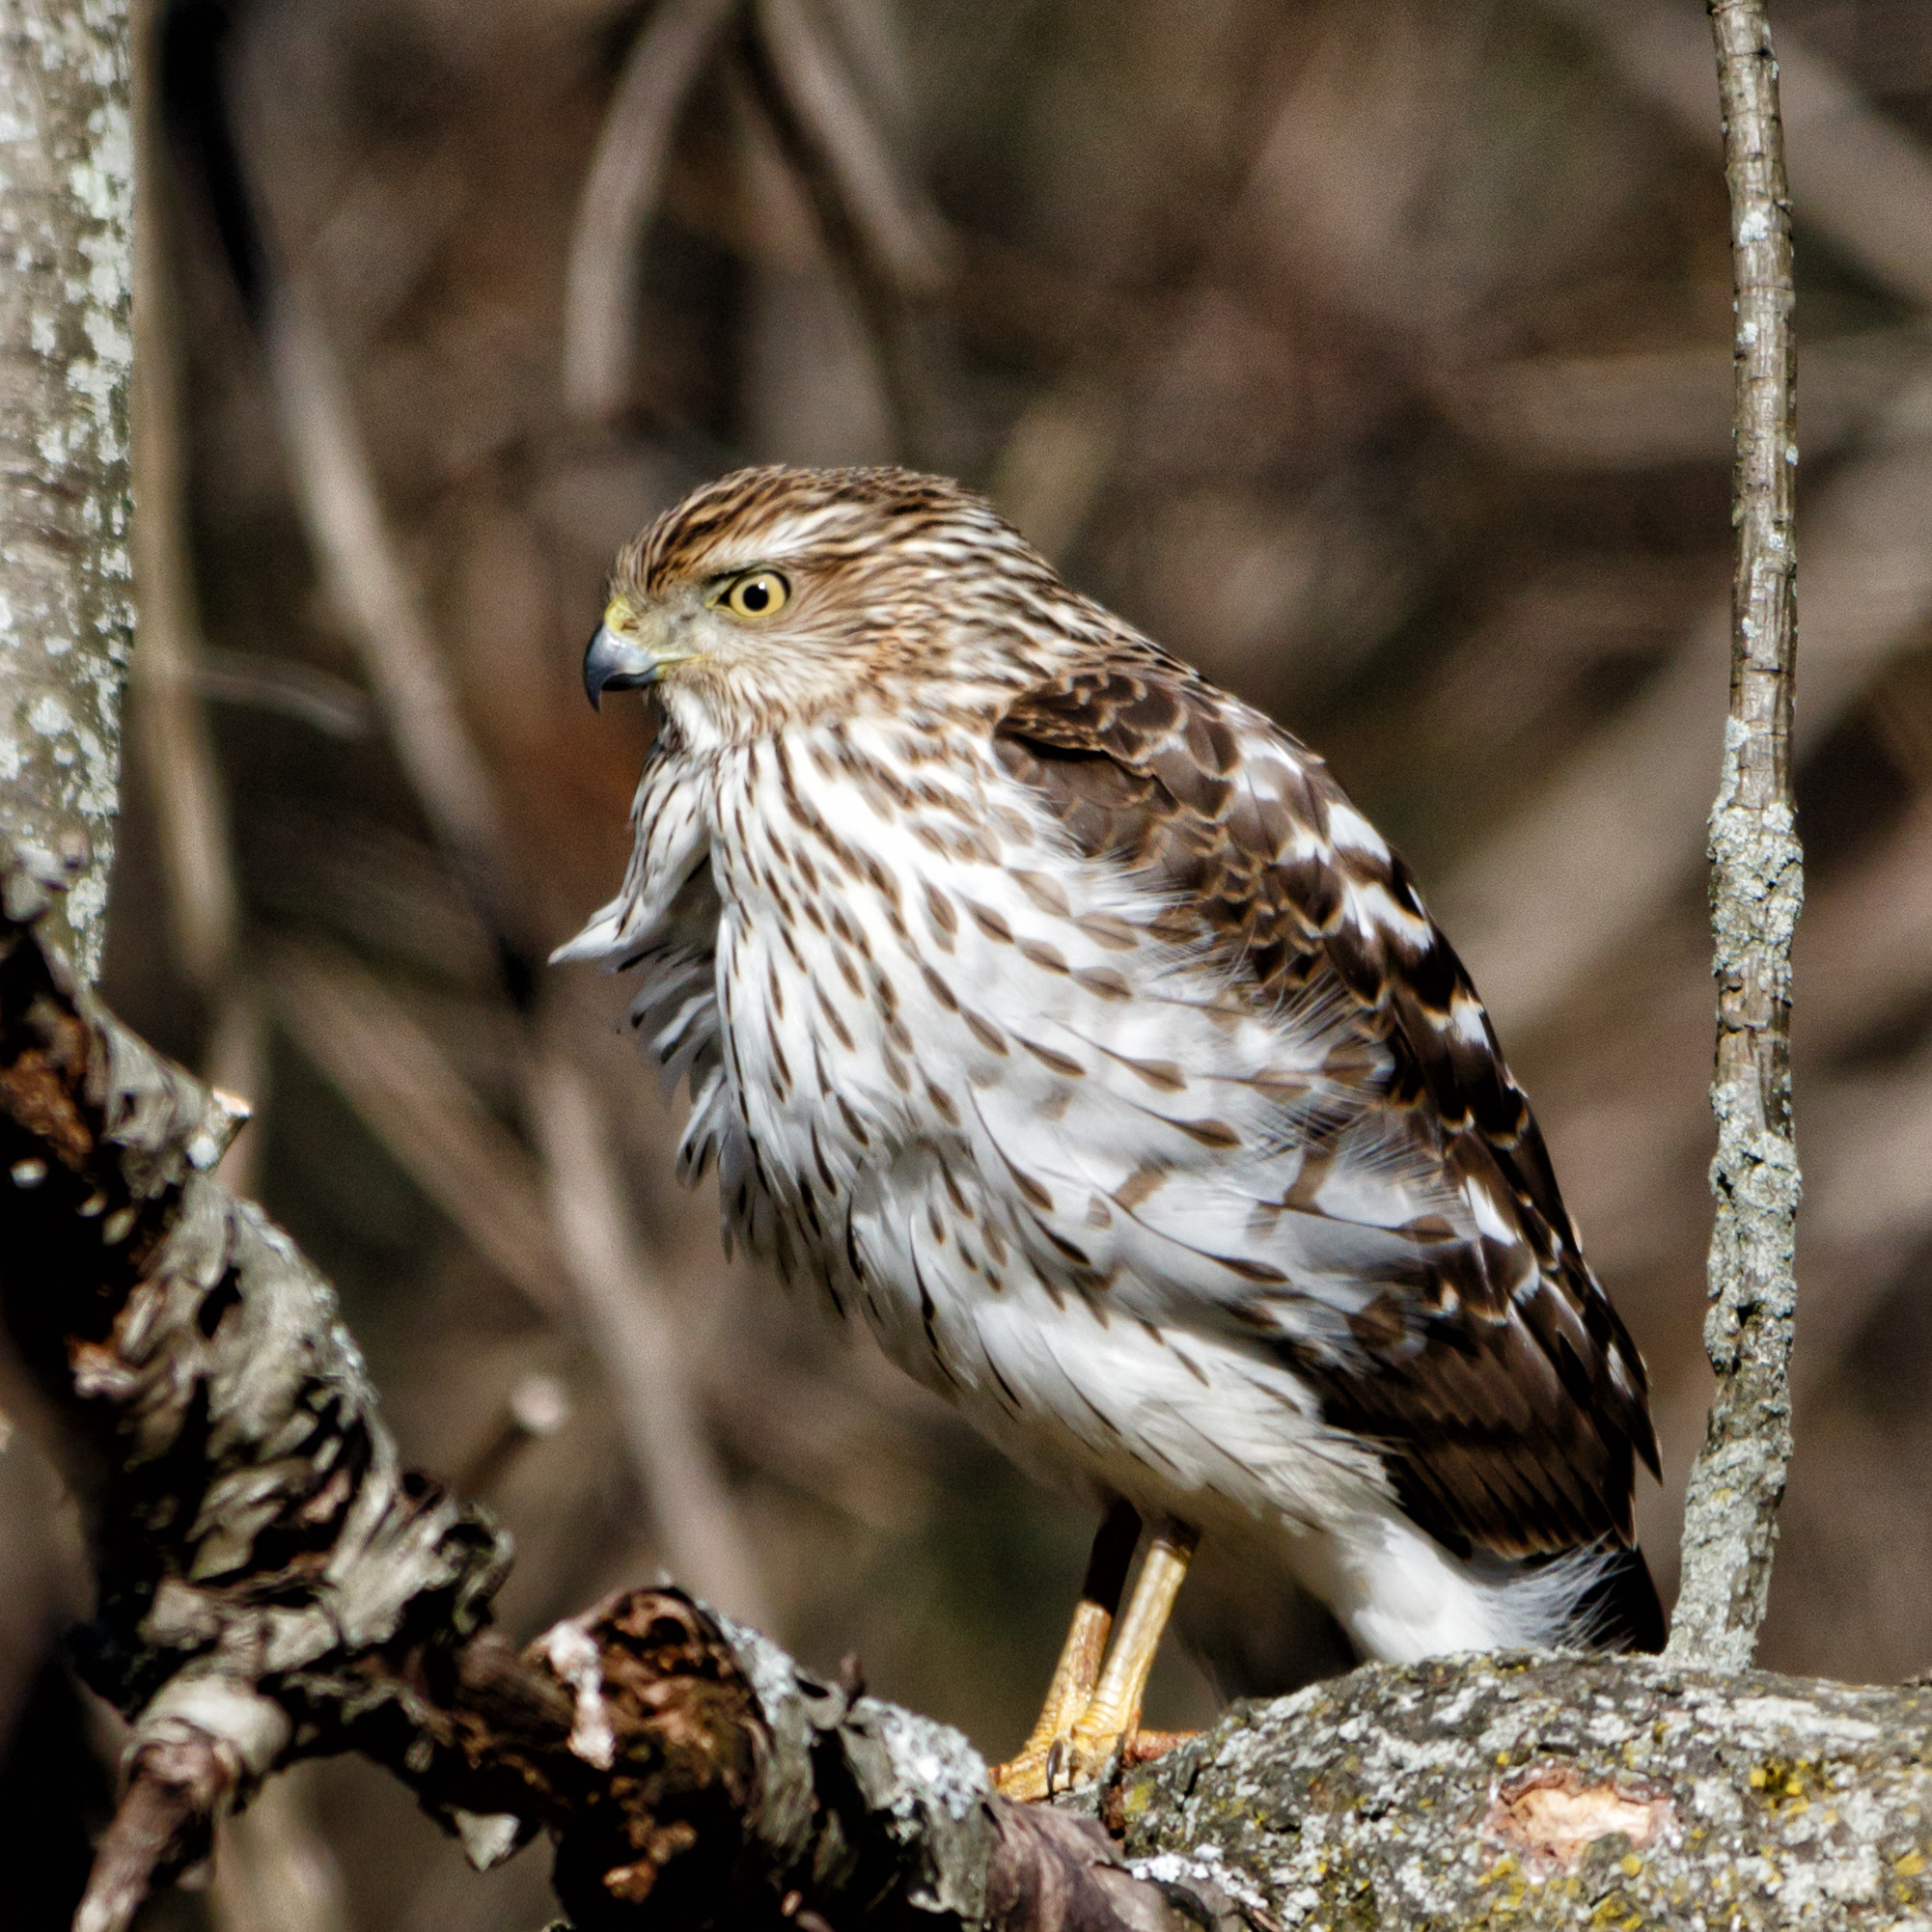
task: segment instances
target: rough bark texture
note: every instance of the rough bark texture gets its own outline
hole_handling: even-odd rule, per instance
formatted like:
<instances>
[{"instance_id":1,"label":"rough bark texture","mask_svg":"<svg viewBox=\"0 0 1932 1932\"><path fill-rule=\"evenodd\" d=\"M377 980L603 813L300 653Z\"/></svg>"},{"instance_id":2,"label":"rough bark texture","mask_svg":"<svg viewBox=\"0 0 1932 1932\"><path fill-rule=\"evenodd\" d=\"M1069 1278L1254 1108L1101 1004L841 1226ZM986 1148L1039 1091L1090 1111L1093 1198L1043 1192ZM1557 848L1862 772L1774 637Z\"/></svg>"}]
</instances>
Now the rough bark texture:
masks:
<instances>
[{"instance_id":1,"label":"rough bark texture","mask_svg":"<svg viewBox=\"0 0 1932 1932\"><path fill-rule=\"evenodd\" d=\"M293 1757L354 1748L394 1770L483 1864L548 1832L559 1897L581 1932L660 1925L1155 1928L1925 1923L1932 1693L1802 1683L1742 1671L1761 1610L1788 1436L1782 1390L1793 1199L1783 1033L1799 862L1789 824L1790 581L1789 263L1771 72L1760 8L1719 2L1739 271L1739 629L1724 789L1713 824L1722 1007L1712 1349L1725 1384L1694 1498L1681 1661L1511 1657L1362 1670L1271 1706L1240 1707L1213 1731L1090 1797L1091 1817L1003 1805L958 1735L867 1696L854 1671L830 1684L673 1588L627 1592L517 1651L487 1626L509 1551L485 1517L400 1465L328 1286L276 1228L211 1178L234 1114L111 1020L85 986L97 952L116 780L115 707L124 626L125 123L120 8L0 3L13 260L0 327L14 487L0 542L6 866L0 875L0 1316L15 1362L7 1403L39 1427L87 1511L100 1595L79 1651L88 1678L134 1720L124 1793L81 1916L82 1932L121 1932L153 1879L201 1856L213 1819Z\"/></svg>"},{"instance_id":2,"label":"rough bark texture","mask_svg":"<svg viewBox=\"0 0 1932 1932\"><path fill-rule=\"evenodd\" d=\"M75 876L55 914L84 973L92 979L100 959L119 774L119 706L130 623L128 408L133 185L125 0L0 0L0 833L62 859Z\"/></svg>"},{"instance_id":3,"label":"rough bark texture","mask_svg":"<svg viewBox=\"0 0 1932 1932\"><path fill-rule=\"evenodd\" d=\"M1202 1872L1290 1924L1339 1928L1706 1927L1924 1925L1928 1909L1928 1813L1932 1811L1932 1693L1682 1670L1649 1659L1502 1658L1364 1670L1268 1706L1237 1709L1218 1728L1128 1781L1118 1802L1137 1868L1178 1881Z\"/></svg>"},{"instance_id":4,"label":"rough bark texture","mask_svg":"<svg viewBox=\"0 0 1932 1932\"><path fill-rule=\"evenodd\" d=\"M1768 1598L1776 1521L1791 1452L1787 1369L1795 1301L1794 1250L1799 1176L1789 1103L1790 946L1802 897L1802 866L1792 799L1790 745L1794 662L1795 379L1790 227L1775 67L1761 0L1712 0L1725 129L1736 311L1734 511L1737 532L1731 685L1720 787L1710 822L1711 899L1719 1000L1716 1065L1710 1094L1720 1136L1711 1180L1718 1206L1709 1260L1706 1344L1720 1386L1687 1496L1683 1578L1670 1651L1673 1658L1734 1670L1750 1664Z\"/></svg>"}]
</instances>

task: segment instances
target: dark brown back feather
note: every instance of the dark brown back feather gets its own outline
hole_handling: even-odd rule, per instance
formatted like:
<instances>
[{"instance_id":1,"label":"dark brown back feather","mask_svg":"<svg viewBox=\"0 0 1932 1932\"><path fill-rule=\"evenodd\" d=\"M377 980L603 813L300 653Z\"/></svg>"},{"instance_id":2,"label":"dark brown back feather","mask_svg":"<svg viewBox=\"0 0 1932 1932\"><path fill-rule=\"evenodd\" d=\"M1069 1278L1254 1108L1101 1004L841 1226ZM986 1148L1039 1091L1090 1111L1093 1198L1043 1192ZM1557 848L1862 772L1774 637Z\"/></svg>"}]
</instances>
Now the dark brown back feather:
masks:
<instances>
[{"instance_id":1,"label":"dark brown back feather","mask_svg":"<svg viewBox=\"0 0 1932 1932\"><path fill-rule=\"evenodd\" d=\"M1458 1000L1477 1001L1463 965L1426 915L1399 857L1331 839L1331 814L1348 803L1321 760L1269 722L1150 647L1135 647L1024 695L998 722L995 750L1008 773L1034 789L1082 854L1121 866L1160 897L1150 926L1164 938L1206 947L1267 1011L1327 980L1346 990L1366 1040L1383 1041L1394 1060L1383 1103L1412 1112L1455 1184L1481 1186L1534 1256L1533 1280L1526 1289L1516 1245L1417 1228L1418 1267L1353 1322L1355 1348L1345 1354L1280 1341L1319 1391L1328 1421L1380 1443L1404 1509L1449 1549L1532 1558L1593 1543L1631 1544L1634 1455L1658 1470L1643 1367L1626 1330L1584 1261L1538 1128L1479 1008L1479 1039L1451 1024ZM1360 922L1344 917L1348 886L1380 886L1413 921ZM1246 782L1243 746L1259 737L1283 757L1268 797ZM1620 1618L1633 1638L1652 1637L1652 1622L1633 1613Z\"/></svg>"}]
</instances>

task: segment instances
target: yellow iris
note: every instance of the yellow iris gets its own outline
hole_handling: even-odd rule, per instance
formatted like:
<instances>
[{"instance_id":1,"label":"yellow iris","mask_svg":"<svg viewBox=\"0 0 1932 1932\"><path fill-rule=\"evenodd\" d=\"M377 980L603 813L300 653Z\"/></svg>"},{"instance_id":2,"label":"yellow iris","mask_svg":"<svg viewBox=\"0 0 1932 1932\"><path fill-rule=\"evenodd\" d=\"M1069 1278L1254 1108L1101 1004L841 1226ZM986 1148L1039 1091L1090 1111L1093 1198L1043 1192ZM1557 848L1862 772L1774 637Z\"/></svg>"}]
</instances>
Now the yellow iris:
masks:
<instances>
[{"instance_id":1,"label":"yellow iris","mask_svg":"<svg viewBox=\"0 0 1932 1932\"><path fill-rule=\"evenodd\" d=\"M741 573L723 586L712 599L714 605L721 606L739 618L757 621L770 618L784 608L790 599L790 587L784 575L770 568L755 568Z\"/></svg>"}]
</instances>

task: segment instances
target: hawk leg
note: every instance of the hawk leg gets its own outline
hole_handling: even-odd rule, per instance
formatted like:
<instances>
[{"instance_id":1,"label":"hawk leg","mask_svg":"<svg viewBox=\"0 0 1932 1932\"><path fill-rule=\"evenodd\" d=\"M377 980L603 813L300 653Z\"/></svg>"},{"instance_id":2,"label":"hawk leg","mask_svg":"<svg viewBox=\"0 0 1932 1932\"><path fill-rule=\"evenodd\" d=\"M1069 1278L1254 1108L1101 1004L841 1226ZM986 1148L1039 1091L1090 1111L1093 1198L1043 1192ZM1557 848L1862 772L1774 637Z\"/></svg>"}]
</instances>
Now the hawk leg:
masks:
<instances>
[{"instance_id":1,"label":"hawk leg","mask_svg":"<svg viewBox=\"0 0 1932 1932\"><path fill-rule=\"evenodd\" d=\"M1141 1528L1141 1516L1129 1503L1115 1501L1095 1532L1081 1594L1038 1720L1017 1756L991 1773L996 1788L1012 1800L1033 1801L1049 1795L1049 1767L1091 1699Z\"/></svg>"},{"instance_id":2,"label":"hawk leg","mask_svg":"<svg viewBox=\"0 0 1932 1932\"><path fill-rule=\"evenodd\" d=\"M1155 1531L1098 1683L1049 1768L1050 1789L1100 1776L1118 1747L1133 1759L1145 1690L1159 1645L1199 1538L1197 1529L1169 1517Z\"/></svg>"}]
</instances>

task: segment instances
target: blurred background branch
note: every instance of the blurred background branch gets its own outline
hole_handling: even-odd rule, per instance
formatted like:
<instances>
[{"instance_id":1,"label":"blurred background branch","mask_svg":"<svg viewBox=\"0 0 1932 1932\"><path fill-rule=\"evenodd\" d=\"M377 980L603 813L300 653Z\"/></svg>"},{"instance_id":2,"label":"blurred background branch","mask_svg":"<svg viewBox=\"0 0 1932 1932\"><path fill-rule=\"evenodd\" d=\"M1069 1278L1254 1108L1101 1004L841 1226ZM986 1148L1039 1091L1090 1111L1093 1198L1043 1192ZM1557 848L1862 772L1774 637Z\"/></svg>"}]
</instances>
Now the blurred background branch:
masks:
<instances>
[{"instance_id":1,"label":"blurred background branch","mask_svg":"<svg viewBox=\"0 0 1932 1932\"><path fill-rule=\"evenodd\" d=\"M678 115L737 4L737 0L671 0L650 12L618 77L583 187L570 240L563 328L565 402L573 415L593 420L610 417L628 398L639 329L640 251L656 210Z\"/></svg>"}]
</instances>

